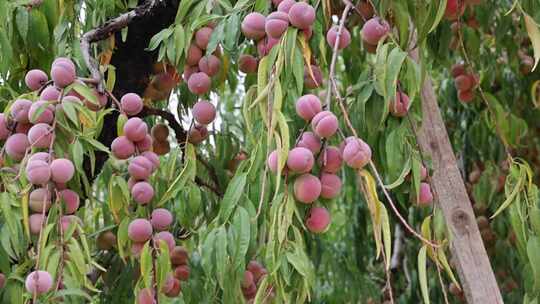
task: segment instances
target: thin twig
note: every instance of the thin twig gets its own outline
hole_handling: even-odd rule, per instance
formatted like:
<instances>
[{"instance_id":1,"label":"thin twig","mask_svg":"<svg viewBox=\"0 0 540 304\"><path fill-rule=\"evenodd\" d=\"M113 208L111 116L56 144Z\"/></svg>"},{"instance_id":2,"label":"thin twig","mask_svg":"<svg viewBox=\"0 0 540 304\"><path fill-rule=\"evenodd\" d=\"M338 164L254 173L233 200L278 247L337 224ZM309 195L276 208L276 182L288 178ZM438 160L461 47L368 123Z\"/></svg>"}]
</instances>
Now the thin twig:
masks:
<instances>
[{"instance_id":1,"label":"thin twig","mask_svg":"<svg viewBox=\"0 0 540 304\"><path fill-rule=\"evenodd\" d=\"M149 106L144 106L141 112L137 115L138 117L155 116L159 116L168 122L170 127L175 131L175 136L179 144L185 146L185 142L187 141L187 133L182 126L176 119L172 113L162 109L147 107Z\"/></svg>"},{"instance_id":2,"label":"thin twig","mask_svg":"<svg viewBox=\"0 0 540 304\"><path fill-rule=\"evenodd\" d=\"M337 34L336 35L336 39L334 43L329 74L329 78L334 78L335 68L336 62L339 49L340 40L348 14L352 6L353 5L349 2L344 9L341 18ZM331 94L332 92L331 88L328 88L326 94L326 98L324 107L330 109Z\"/></svg>"}]
</instances>

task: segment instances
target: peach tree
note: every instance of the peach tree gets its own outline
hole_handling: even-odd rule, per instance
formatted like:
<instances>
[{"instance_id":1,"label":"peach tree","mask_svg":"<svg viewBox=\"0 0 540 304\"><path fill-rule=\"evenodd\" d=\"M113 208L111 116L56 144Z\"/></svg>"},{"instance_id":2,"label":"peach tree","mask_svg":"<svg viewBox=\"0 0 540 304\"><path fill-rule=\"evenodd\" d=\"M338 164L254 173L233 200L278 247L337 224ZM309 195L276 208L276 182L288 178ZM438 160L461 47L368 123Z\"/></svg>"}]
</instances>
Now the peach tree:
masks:
<instances>
[{"instance_id":1,"label":"peach tree","mask_svg":"<svg viewBox=\"0 0 540 304\"><path fill-rule=\"evenodd\" d=\"M534 0L444 0L440 1L378 0L199 0L87 0L83 1L21 0L0 2L0 303L421 303L486 303L482 293L501 303L537 303L540 290L540 209L538 205L540 74L540 5ZM459 246L462 233L471 238L470 247ZM467 200L450 199L462 191ZM448 181L455 167L459 178Z\"/></svg>"}]
</instances>

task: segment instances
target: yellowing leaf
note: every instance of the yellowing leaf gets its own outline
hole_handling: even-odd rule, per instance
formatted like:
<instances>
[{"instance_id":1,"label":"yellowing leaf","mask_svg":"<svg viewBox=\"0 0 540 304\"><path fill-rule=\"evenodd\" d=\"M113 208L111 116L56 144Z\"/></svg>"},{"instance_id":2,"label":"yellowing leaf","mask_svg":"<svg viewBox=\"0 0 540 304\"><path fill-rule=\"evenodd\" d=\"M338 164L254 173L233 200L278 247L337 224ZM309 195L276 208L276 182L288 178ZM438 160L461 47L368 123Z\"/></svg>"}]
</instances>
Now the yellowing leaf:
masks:
<instances>
[{"instance_id":1,"label":"yellowing leaf","mask_svg":"<svg viewBox=\"0 0 540 304\"><path fill-rule=\"evenodd\" d=\"M539 108L540 106L540 80L536 80L531 86L531 97L535 108Z\"/></svg>"},{"instance_id":2,"label":"yellowing leaf","mask_svg":"<svg viewBox=\"0 0 540 304\"><path fill-rule=\"evenodd\" d=\"M420 283L420 287L424 303L429 304L430 302L429 295L429 291L427 277L427 249L426 245L423 245L420 250L418 254L418 275Z\"/></svg>"},{"instance_id":3,"label":"yellowing leaf","mask_svg":"<svg viewBox=\"0 0 540 304\"><path fill-rule=\"evenodd\" d=\"M311 78L314 80L316 79L313 73L311 66L311 50L308 43L306 41L305 36L301 35L299 39L301 44L302 52L303 57L305 62L305 66L307 67L307 70Z\"/></svg>"},{"instance_id":4,"label":"yellowing leaf","mask_svg":"<svg viewBox=\"0 0 540 304\"><path fill-rule=\"evenodd\" d=\"M533 66L532 71L534 71L540 60L540 30L538 26L532 17L531 18L528 14L524 13L525 23L527 31L528 34L532 44L534 52L534 57L535 61Z\"/></svg>"},{"instance_id":5,"label":"yellowing leaf","mask_svg":"<svg viewBox=\"0 0 540 304\"><path fill-rule=\"evenodd\" d=\"M383 247L381 235L382 225L381 212L380 207L382 204L378 198L376 190L376 184L374 179L370 173L366 170L362 170L357 174L359 174L360 182L359 182L361 190L363 194L372 218L373 230L376 245L377 259L382 252L382 247Z\"/></svg>"}]
</instances>

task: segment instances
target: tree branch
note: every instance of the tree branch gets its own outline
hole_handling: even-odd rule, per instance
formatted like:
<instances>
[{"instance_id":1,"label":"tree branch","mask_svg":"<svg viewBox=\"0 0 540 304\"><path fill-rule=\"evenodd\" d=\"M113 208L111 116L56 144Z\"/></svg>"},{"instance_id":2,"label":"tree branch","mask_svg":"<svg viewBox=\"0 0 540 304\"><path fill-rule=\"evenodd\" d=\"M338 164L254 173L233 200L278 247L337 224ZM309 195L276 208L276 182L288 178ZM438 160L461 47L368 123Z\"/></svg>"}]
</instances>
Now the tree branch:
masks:
<instances>
[{"instance_id":1,"label":"tree branch","mask_svg":"<svg viewBox=\"0 0 540 304\"><path fill-rule=\"evenodd\" d=\"M98 92L103 92L104 89L103 84L103 77L99 69L99 65L95 59L90 54L90 45L91 43L103 40L111 36L111 35L129 25L134 19L142 17L151 12L153 8L158 6L156 5L161 1L151 0L146 0L143 4L130 11L110 20L109 20L102 25L87 32L83 35L80 42L82 55L92 77L97 83Z\"/></svg>"},{"instance_id":2,"label":"tree branch","mask_svg":"<svg viewBox=\"0 0 540 304\"><path fill-rule=\"evenodd\" d=\"M159 116L168 122L170 127L174 130L177 141L181 146L185 145L187 137L187 133L182 126L176 119L172 113L162 109L155 108L144 106L142 111L137 115L142 118L148 116Z\"/></svg>"}]
</instances>

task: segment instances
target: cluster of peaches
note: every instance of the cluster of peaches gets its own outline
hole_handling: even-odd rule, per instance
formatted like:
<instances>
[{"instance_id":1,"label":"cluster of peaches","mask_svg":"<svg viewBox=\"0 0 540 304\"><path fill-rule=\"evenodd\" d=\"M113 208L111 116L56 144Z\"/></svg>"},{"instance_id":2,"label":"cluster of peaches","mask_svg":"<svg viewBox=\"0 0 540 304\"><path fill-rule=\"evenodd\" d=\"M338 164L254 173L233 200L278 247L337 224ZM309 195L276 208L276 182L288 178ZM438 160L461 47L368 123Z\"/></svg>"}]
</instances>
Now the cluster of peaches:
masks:
<instances>
[{"instance_id":1,"label":"cluster of peaches","mask_svg":"<svg viewBox=\"0 0 540 304\"><path fill-rule=\"evenodd\" d=\"M196 95L203 95L209 92L211 85L211 78L219 73L221 66L221 61L219 57L219 52L215 50L214 54L206 55L202 55L206 50L213 31L212 23L197 30L194 36L194 42L189 47L186 58L186 64L184 68L183 76L190 92Z\"/></svg>"},{"instance_id":2,"label":"cluster of peaches","mask_svg":"<svg viewBox=\"0 0 540 304\"><path fill-rule=\"evenodd\" d=\"M458 98L461 102L465 103L469 103L473 100L475 96L474 92L479 84L479 78L477 74L473 74L468 72L465 63L458 63L453 65L451 70L451 74L454 79L454 84L458 93Z\"/></svg>"},{"instance_id":3,"label":"cluster of peaches","mask_svg":"<svg viewBox=\"0 0 540 304\"><path fill-rule=\"evenodd\" d=\"M74 214L79 206L79 194L69 188L68 184L74 176L75 170L74 163L63 155L55 155L53 147L57 134L56 117L66 103L90 104L89 100L81 99L79 94L73 90L64 93L65 89L76 81L76 66L69 58L58 58L52 63L51 72L52 84L45 72L40 70L30 70L25 77L25 83L33 91L40 91L39 99L35 102L25 99L18 99L10 105L6 115L0 113L0 140L5 140L1 154L2 162L4 162L4 152L13 162L20 162L20 166L25 168L24 177L33 187L29 195L28 207L31 214L29 218L29 229L31 234L39 235L48 220L48 212L54 202L58 204L61 212L59 229L65 234L70 226L80 224L81 220ZM27 291L33 294L42 294L50 291L53 286L53 278L47 271L35 270L28 275L25 283ZM106 98L99 96L100 102L106 102Z\"/></svg>"},{"instance_id":4,"label":"cluster of peaches","mask_svg":"<svg viewBox=\"0 0 540 304\"><path fill-rule=\"evenodd\" d=\"M245 299L248 300L248 304L254 303L254 299L257 293L261 280L267 273L266 268L258 262L252 259L248 264L244 273L243 279L241 285L241 289ZM273 298L274 294L273 289L270 285L267 290L268 294L267 298Z\"/></svg>"},{"instance_id":5,"label":"cluster of peaches","mask_svg":"<svg viewBox=\"0 0 540 304\"><path fill-rule=\"evenodd\" d=\"M316 95L308 94L299 98L296 103L296 114L311 124L312 132L302 132L295 148L291 149L286 157L286 167L282 170L287 174L298 174L294 183L294 194L297 201L307 204L311 204L319 198L330 199L337 197L341 189L341 178L336 174L340 169L343 161L352 168L359 169L365 166L371 160L371 149L361 138L351 137L346 138L339 148L332 146L322 147L321 137L326 140L332 137L338 129L338 119L332 112L323 110L320 99ZM324 232L330 223L330 215L327 209L323 207L312 207L305 222L307 228L314 233ZM277 172L279 164L279 152L275 150L269 154L267 162L271 171ZM316 155L319 168L319 177L313 174Z\"/></svg>"},{"instance_id":6,"label":"cluster of peaches","mask_svg":"<svg viewBox=\"0 0 540 304\"><path fill-rule=\"evenodd\" d=\"M482 0L447 0L446 7L444 15L446 19L451 20L455 20L457 19L464 14L467 5L472 6L481 4Z\"/></svg>"}]
</instances>

